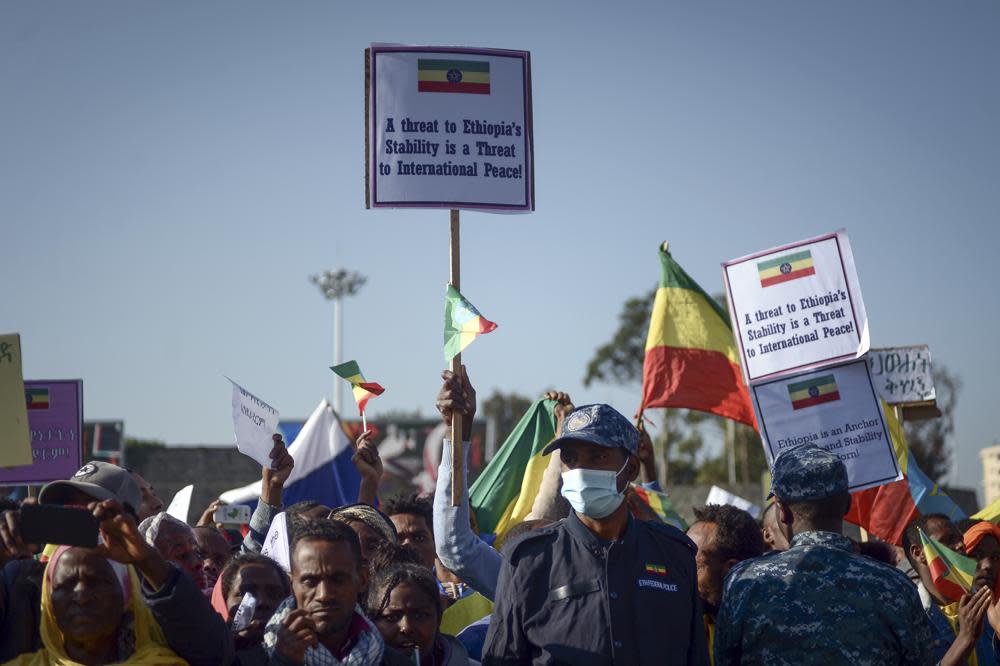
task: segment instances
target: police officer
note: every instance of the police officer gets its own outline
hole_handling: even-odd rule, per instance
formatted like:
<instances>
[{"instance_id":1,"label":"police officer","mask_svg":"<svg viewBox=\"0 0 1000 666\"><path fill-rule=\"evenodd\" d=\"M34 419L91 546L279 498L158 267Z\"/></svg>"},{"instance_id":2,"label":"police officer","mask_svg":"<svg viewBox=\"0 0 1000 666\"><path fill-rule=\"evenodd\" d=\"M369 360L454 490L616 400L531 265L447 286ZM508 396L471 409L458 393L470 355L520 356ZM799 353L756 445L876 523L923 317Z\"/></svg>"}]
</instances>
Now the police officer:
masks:
<instances>
[{"instance_id":1,"label":"police officer","mask_svg":"<svg viewBox=\"0 0 1000 666\"><path fill-rule=\"evenodd\" d=\"M635 520L623 500L626 487L638 474L638 430L623 416L608 405L581 406L567 417L561 434L543 450L546 454L558 449L563 466L561 493L574 509L567 518L550 527L525 534L505 547L498 583L493 617L484 648L483 664L703 664L708 662L694 562L695 546L682 532L665 524Z\"/></svg>"},{"instance_id":2,"label":"police officer","mask_svg":"<svg viewBox=\"0 0 1000 666\"><path fill-rule=\"evenodd\" d=\"M852 552L852 543L841 534L843 517L851 505L846 468L837 456L810 443L783 451L773 463L772 488L781 525L790 533L790 549L739 563L727 575L714 638L714 665L737 664L932 664L931 633L915 587L901 571Z\"/></svg>"}]
</instances>

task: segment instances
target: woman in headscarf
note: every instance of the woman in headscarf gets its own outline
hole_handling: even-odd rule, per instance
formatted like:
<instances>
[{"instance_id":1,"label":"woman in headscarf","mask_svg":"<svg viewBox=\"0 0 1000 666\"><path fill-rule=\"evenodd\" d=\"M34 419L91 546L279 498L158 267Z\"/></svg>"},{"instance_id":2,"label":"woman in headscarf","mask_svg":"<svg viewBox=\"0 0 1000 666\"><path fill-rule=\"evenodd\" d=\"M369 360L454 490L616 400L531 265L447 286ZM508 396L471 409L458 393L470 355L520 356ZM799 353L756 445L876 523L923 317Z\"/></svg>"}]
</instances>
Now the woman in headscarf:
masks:
<instances>
[{"instance_id":1,"label":"woman in headscarf","mask_svg":"<svg viewBox=\"0 0 1000 666\"><path fill-rule=\"evenodd\" d=\"M61 546L50 557L43 579L41 603L41 634L43 650L23 655L7 663L17 666L94 666L110 664L124 664L138 666L173 666L187 663L167 647L166 639L142 599L137 578L131 568L109 560L89 549Z\"/></svg>"},{"instance_id":2,"label":"woman in headscarf","mask_svg":"<svg viewBox=\"0 0 1000 666\"><path fill-rule=\"evenodd\" d=\"M975 589L985 586L992 590L996 599L1000 593L1000 578L997 573L1000 569L1000 527L989 522L983 521L974 525L967 530L964 535L965 555L977 561L976 572L973 583Z\"/></svg>"},{"instance_id":3,"label":"woman in headscarf","mask_svg":"<svg viewBox=\"0 0 1000 666\"><path fill-rule=\"evenodd\" d=\"M358 536L361 545L362 565L367 568L369 558L381 542L388 542L394 544L399 543L395 527L389 518L384 513L365 503L358 503L335 508L329 514L329 518L345 524L352 528Z\"/></svg>"}]
</instances>

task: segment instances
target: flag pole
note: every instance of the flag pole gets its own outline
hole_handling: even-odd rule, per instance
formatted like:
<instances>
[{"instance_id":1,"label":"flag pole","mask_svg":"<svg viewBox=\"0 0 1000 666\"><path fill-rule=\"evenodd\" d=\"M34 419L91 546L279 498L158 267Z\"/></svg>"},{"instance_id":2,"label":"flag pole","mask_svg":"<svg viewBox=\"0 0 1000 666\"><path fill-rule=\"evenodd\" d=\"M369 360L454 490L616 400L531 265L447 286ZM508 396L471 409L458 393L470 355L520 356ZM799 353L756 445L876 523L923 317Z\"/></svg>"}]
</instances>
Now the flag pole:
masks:
<instances>
[{"instance_id":1,"label":"flag pole","mask_svg":"<svg viewBox=\"0 0 1000 666\"><path fill-rule=\"evenodd\" d=\"M458 411L453 411L451 427L452 465L453 469L451 498L453 506L459 506L464 485L463 427L462 414ZM450 209L450 282L456 290L460 290L460 222L459 209ZM461 376L461 353L454 356L451 362L451 370L457 378Z\"/></svg>"}]
</instances>

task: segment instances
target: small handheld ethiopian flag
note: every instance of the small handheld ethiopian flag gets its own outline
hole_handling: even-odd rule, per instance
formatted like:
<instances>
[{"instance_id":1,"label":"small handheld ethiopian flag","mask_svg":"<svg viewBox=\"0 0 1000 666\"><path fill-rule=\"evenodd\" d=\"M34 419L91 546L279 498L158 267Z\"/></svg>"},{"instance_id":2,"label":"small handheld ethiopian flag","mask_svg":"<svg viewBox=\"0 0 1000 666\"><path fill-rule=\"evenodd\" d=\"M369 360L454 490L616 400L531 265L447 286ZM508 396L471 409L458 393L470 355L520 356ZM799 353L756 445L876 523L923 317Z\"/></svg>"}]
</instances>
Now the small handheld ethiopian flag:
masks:
<instances>
[{"instance_id":1,"label":"small handheld ethiopian flag","mask_svg":"<svg viewBox=\"0 0 1000 666\"><path fill-rule=\"evenodd\" d=\"M497 324L486 319L470 302L465 299L453 285L448 284L446 295L444 338L444 356L447 364L479 335L489 333L497 328Z\"/></svg>"},{"instance_id":2,"label":"small handheld ethiopian flag","mask_svg":"<svg viewBox=\"0 0 1000 666\"><path fill-rule=\"evenodd\" d=\"M360 415L365 421L365 405L371 397L381 395L385 389L377 383L366 381L356 361L353 360L330 368L331 370L351 384L354 397L358 405ZM367 430L366 421L362 427Z\"/></svg>"},{"instance_id":3,"label":"small handheld ethiopian flag","mask_svg":"<svg viewBox=\"0 0 1000 666\"><path fill-rule=\"evenodd\" d=\"M934 585L945 597L953 601L959 601L964 594L971 591L977 565L976 561L954 551L927 535L923 530L919 530L920 537L924 552Z\"/></svg>"}]
</instances>

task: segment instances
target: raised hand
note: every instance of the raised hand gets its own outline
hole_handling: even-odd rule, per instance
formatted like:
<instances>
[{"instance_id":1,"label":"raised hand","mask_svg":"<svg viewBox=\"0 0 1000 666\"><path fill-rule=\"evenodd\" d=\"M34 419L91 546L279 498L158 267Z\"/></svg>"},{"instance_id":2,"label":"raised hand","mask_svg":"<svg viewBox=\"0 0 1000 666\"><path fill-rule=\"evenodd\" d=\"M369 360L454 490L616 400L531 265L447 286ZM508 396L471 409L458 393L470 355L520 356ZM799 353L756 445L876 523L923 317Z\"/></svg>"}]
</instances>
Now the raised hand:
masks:
<instances>
[{"instance_id":1,"label":"raised hand","mask_svg":"<svg viewBox=\"0 0 1000 666\"><path fill-rule=\"evenodd\" d=\"M441 376L444 381L436 401L436 406L446 424L451 425L453 413L457 412L462 415L463 439L468 442L471 437L473 419L474 419L477 407L476 400L476 392L469 379L464 364L460 375L445 370Z\"/></svg>"},{"instance_id":2,"label":"raised hand","mask_svg":"<svg viewBox=\"0 0 1000 666\"><path fill-rule=\"evenodd\" d=\"M556 401L554 412L556 420L556 437L561 435L563 424L568 416L575 408L568 393L557 391L548 391L543 395L543 399Z\"/></svg>"},{"instance_id":3,"label":"raised hand","mask_svg":"<svg viewBox=\"0 0 1000 666\"><path fill-rule=\"evenodd\" d=\"M261 500L272 506L280 507L282 503L282 496L283 488L294 468L294 461L287 449L280 434L273 434L273 446L269 456L271 460L270 467L262 467L262 479Z\"/></svg>"}]
</instances>

